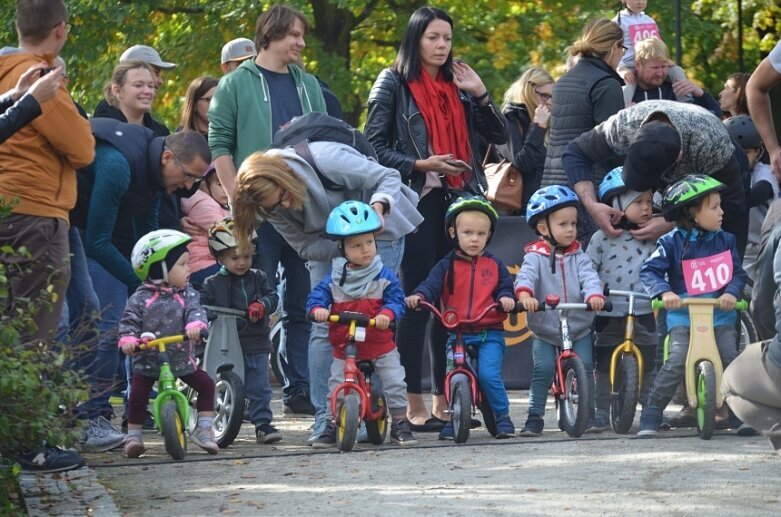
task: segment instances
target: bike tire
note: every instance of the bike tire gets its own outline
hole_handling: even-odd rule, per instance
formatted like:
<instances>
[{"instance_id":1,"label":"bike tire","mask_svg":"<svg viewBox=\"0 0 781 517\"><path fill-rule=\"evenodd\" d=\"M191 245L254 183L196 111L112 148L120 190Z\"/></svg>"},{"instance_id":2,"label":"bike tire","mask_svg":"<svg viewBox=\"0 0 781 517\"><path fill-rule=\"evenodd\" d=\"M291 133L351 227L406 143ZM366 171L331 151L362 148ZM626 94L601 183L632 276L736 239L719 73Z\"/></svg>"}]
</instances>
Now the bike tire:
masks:
<instances>
[{"instance_id":1,"label":"bike tire","mask_svg":"<svg viewBox=\"0 0 781 517\"><path fill-rule=\"evenodd\" d=\"M472 410L472 402L470 382L465 375L455 375L451 381L451 401L450 406L455 443L464 443L468 440L470 431Z\"/></svg>"},{"instance_id":2,"label":"bike tire","mask_svg":"<svg viewBox=\"0 0 781 517\"><path fill-rule=\"evenodd\" d=\"M712 437L715 427L716 405L716 394L715 369L713 364L706 360L701 362L697 366L697 398L698 404L696 409L698 433L700 438L704 440L708 440Z\"/></svg>"},{"instance_id":3,"label":"bike tire","mask_svg":"<svg viewBox=\"0 0 781 517\"><path fill-rule=\"evenodd\" d=\"M495 414L486 397L484 392L481 391L479 408L483 418L483 423L491 436L496 438L497 431Z\"/></svg>"},{"instance_id":4,"label":"bike tire","mask_svg":"<svg viewBox=\"0 0 781 517\"><path fill-rule=\"evenodd\" d=\"M272 350L269 356L269 365L274 379L283 387L287 385L287 379L284 373L288 366L284 356L280 351L283 343L286 338L286 331L284 327L284 320L278 320L270 332Z\"/></svg>"},{"instance_id":5,"label":"bike tire","mask_svg":"<svg viewBox=\"0 0 781 517\"><path fill-rule=\"evenodd\" d=\"M233 370L226 370L218 373L215 385L215 416L212 424L213 428L215 441L222 450L232 444L240 432L243 423L245 392L243 383L238 375Z\"/></svg>"},{"instance_id":6,"label":"bike tire","mask_svg":"<svg viewBox=\"0 0 781 517\"><path fill-rule=\"evenodd\" d=\"M587 426L591 397L586 369L579 357L571 357L564 360L562 366L565 382L565 399L559 400L557 406L559 427L572 437L577 438L583 435Z\"/></svg>"},{"instance_id":7,"label":"bike tire","mask_svg":"<svg viewBox=\"0 0 781 517\"><path fill-rule=\"evenodd\" d=\"M385 440L388 429L388 420L387 405L385 396L379 389L373 389L371 395L372 413L382 409L382 416L376 420L365 420L367 436L370 442L375 445L381 445Z\"/></svg>"},{"instance_id":8,"label":"bike tire","mask_svg":"<svg viewBox=\"0 0 781 517\"><path fill-rule=\"evenodd\" d=\"M636 409L638 401L639 385L639 368L636 358L630 354L624 354L618 363L616 373L614 390L615 394L611 398L611 406L610 411L611 421L611 425L614 431L619 434L624 434L628 432L634 421Z\"/></svg>"},{"instance_id":9,"label":"bike tire","mask_svg":"<svg viewBox=\"0 0 781 517\"><path fill-rule=\"evenodd\" d=\"M161 410L161 419L160 428L163 435L165 448L168 454L175 460L182 460L185 458L187 449L187 441L185 431L185 425L177 409L177 406L174 400L166 400L163 404Z\"/></svg>"},{"instance_id":10,"label":"bike tire","mask_svg":"<svg viewBox=\"0 0 781 517\"><path fill-rule=\"evenodd\" d=\"M740 353L750 344L758 341L758 334L752 318L748 311L739 311L739 331L740 331L738 343L738 353Z\"/></svg>"},{"instance_id":11,"label":"bike tire","mask_svg":"<svg viewBox=\"0 0 781 517\"><path fill-rule=\"evenodd\" d=\"M356 443L360 420L360 400L357 394L351 393L344 397L338 411L336 435L337 441L337 447L340 451L347 452L351 451Z\"/></svg>"}]
</instances>

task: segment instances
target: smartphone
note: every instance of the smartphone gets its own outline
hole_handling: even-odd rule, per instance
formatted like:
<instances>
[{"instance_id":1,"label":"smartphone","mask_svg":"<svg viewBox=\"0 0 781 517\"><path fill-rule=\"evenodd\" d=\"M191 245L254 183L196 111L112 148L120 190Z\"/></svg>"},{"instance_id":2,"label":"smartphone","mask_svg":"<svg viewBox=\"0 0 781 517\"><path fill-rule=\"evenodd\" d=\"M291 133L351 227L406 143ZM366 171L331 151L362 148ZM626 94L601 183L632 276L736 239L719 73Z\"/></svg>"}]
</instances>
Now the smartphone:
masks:
<instances>
[{"instance_id":1,"label":"smartphone","mask_svg":"<svg viewBox=\"0 0 781 517\"><path fill-rule=\"evenodd\" d=\"M46 67L42 69L41 68L39 77L42 77L55 69L57 67Z\"/></svg>"},{"instance_id":2,"label":"smartphone","mask_svg":"<svg viewBox=\"0 0 781 517\"><path fill-rule=\"evenodd\" d=\"M455 160L447 160L446 162L447 164L457 168L469 171L472 171L472 167L468 164L462 160L457 160L453 159Z\"/></svg>"}]
</instances>

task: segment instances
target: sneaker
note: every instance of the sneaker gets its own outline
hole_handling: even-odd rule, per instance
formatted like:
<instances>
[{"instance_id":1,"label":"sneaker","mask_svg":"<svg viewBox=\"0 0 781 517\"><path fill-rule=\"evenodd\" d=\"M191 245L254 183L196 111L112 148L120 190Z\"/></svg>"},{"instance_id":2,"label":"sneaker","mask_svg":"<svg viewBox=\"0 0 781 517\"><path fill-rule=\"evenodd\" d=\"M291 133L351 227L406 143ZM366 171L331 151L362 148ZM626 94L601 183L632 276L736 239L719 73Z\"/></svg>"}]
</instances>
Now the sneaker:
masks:
<instances>
[{"instance_id":1,"label":"sneaker","mask_svg":"<svg viewBox=\"0 0 781 517\"><path fill-rule=\"evenodd\" d=\"M714 425L714 429L718 430L735 429L739 426L739 420L735 418L734 423L732 419L728 408L726 404L719 408L716 412Z\"/></svg>"},{"instance_id":2,"label":"sneaker","mask_svg":"<svg viewBox=\"0 0 781 517\"><path fill-rule=\"evenodd\" d=\"M754 436L758 434L756 430L748 424L742 421L735 430L737 435L746 437L749 436Z\"/></svg>"},{"instance_id":3,"label":"sneaker","mask_svg":"<svg viewBox=\"0 0 781 517\"><path fill-rule=\"evenodd\" d=\"M75 452L52 446L45 443L42 448L18 455L14 460L20 465L23 470L47 473L67 471L84 467L86 463L83 457Z\"/></svg>"},{"instance_id":4,"label":"sneaker","mask_svg":"<svg viewBox=\"0 0 781 517\"><path fill-rule=\"evenodd\" d=\"M275 427L270 424L266 423L267 424L261 424L257 426L255 431L256 437L256 443L261 444L269 444L277 442L282 439L282 435Z\"/></svg>"},{"instance_id":5,"label":"sneaker","mask_svg":"<svg viewBox=\"0 0 781 517\"><path fill-rule=\"evenodd\" d=\"M329 421L326 426L322 433L314 440L311 446L316 449L322 449L331 448L336 446L336 431L335 424Z\"/></svg>"},{"instance_id":6,"label":"sneaker","mask_svg":"<svg viewBox=\"0 0 781 517\"><path fill-rule=\"evenodd\" d=\"M495 438L500 439L510 438L515 436L515 427L508 414L501 416L496 416L496 434Z\"/></svg>"},{"instance_id":7,"label":"sneaker","mask_svg":"<svg viewBox=\"0 0 781 517\"><path fill-rule=\"evenodd\" d=\"M669 422L671 427L676 428L685 428L696 427L697 423L696 410L686 405L676 415L670 418Z\"/></svg>"},{"instance_id":8,"label":"sneaker","mask_svg":"<svg viewBox=\"0 0 781 517\"><path fill-rule=\"evenodd\" d=\"M410 428L408 420L399 420L397 421L393 421L391 425L390 436L391 442L400 446L405 446L416 445L418 442L415 437Z\"/></svg>"},{"instance_id":9,"label":"sneaker","mask_svg":"<svg viewBox=\"0 0 781 517\"><path fill-rule=\"evenodd\" d=\"M448 421L442 428L439 433L438 438L440 440L454 440L454 430L453 426L452 421Z\"/></svg>"},{"instance_id":10,"label":"sneaker","mask_svg":"<svg viewBox=\"0 0 781 517\"><path fill-rule=\"evenodd\" d=\"M283 414L300 414L313 416L315 413L315 409L307 393L303 391L301 391L291 395L283 400Z\"/></svg>"},{"instance_id":11,"label":"sneaker","mask_svg":"<svg viewBox=\"0 0 781 517\"><path fill-rule=\"evenodd\" d=\"M597 434L609 430L610 426L609 421L609 417L607 411L598 409L593 417L589 417L586 427L585 433L592 434Z\"/></svg>"},{"instance_id":12,"label":"sneaker","mask_svg":"<svg viewBox=\"0 0 781 517\"><path fill-rule=\"evenodd\" d=\"M84 437L81 443L82 450L92 452L105 452L116 448L120 446L124 443L126 435L121 432L105 418L101 416L90 420Z\"/></svg>"},{"instance_id":13,"label":"sneaker","mask_svg":"<svg viewBox=\"0 0 781 517\"><path fill-rule=\"evenodd\" d=\"M145 447L141 438L136 436L127 436L124 446L123 451L123 455L127 458L137 458L142 455L145 451Z\"/></svg>"},{"instance_id":14,"label":"sneaker","mask_svg":"<svg viewBox=\"0 0 781 517\"><path fill-rule=\"evenodd\" d=\"M645 406L642 411L640 419L640 426L637 435L638 438L653 438L656 434L661 424L663 411L662 408L653 406Z\"/></svg>"},{"instance_id":15,"label":"sneaker","mask_svg":"<svg viewBox=\"0 0 781 517\"><path fill-rule=\"evenodd\" d=\"M663 416L662 421L659 427L659 430L666 431L671 430L672 426L671 426L669 417L665 416Z\"/></svg>"},{"instance_id":16,"label":"sneaker","mask_svg":"<svg viewBox=\"0 0 781 517\"><path fill-rule=\"evenodd\" d=\"M541 415L529 414L524 426L519 433L519 436L523 436L536 437L541 436L544 426L544 421Z\"/></svg>"},{"instance_id":17,"label":"sneaker","mask_svg":"<svg viewBox=\"0 0 781 517\"><path fill-rule=\"evenodd\" d=\"M368 434L365 421L361 420L357 436L357 443L371 443Z\"/></svg>"},{"instance_id":18,"label":"sneaker","mask_svg":"<svg viewBox=\"0 0 781 517\"><path fill-rule=\"evenodd\" d=\"M326 426L326 419L317 419L312 427L312 432L307 440L307 444L311 446L319 437L323 433Z\"/></svg>"},{"instance_id":19,"label":"sneaker","mask_svg":"<svg viewBox=\"0 0 781 517\"><path fill-rule=\"evenodd\" d=\"M215 440L212 426L206 427L197 427L190 435L191 440L197 445L210 454L217 454L219 450L219 446Z\"/></svg>"}]
</instances>

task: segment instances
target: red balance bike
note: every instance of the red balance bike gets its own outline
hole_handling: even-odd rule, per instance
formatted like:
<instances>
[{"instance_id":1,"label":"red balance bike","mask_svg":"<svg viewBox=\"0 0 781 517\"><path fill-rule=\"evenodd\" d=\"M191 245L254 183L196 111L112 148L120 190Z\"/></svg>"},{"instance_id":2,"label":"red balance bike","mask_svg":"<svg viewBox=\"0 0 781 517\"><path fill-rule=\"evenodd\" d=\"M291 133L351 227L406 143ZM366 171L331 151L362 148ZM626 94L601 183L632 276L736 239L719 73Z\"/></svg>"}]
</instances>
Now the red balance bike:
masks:
<instances>
[{"instance_id":1,"label":"red balance bike","mask_svg":"<svg viewBox=\"0 0 781 517\"><path fill-rule=\"evenodd\" d=\"M486 428L492 436L496 436L496 425L495 416L493 411L479 386L477 375L477 349L465 345L462 334L474 324L480 322L489 312L502 310L498 303L494 303L488 306L474 318L466 319L460 319L456 311L449 309L442 311L430 303L420 300L419 306L428 310L438 319L445 328L451 331L455 331L456 336L452 344L452 366L447 373L445 380L445 394L453 424L454 438L455 443L465 443L469 437L471 420L477 409L481 411Z\"/></svg>"}]
</instances>

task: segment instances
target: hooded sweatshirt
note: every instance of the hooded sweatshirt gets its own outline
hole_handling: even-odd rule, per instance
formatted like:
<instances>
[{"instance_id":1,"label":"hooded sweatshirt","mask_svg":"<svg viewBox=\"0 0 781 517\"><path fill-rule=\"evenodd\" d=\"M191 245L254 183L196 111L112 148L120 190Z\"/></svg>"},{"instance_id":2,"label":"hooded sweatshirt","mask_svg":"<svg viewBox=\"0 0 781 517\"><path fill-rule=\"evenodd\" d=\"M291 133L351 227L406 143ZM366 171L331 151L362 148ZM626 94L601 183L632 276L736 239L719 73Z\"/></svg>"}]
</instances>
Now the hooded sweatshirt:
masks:
<instances>
[{"instance_id":1,"label":"hooded sweatshirt","mask_svg":"<svg viewBox=\"0 0 781 517\"><path fill-rule=\"evenodd\" d=\"M53 98L41 105L42 114L14 134L0 146L0 195L5 205L18 196L19 201L12 211L19 214L43 217L56 217L68 221L68 211L76 205L76 169L89 165L94 159L95 143L89 122L80 115L64 84ZM44 61L51 64L53 56L37 56L21 49L6 47L0 50L0 91L7 91L14 88L20 76L34 65Z\"/></svg>"}]
</instances>

